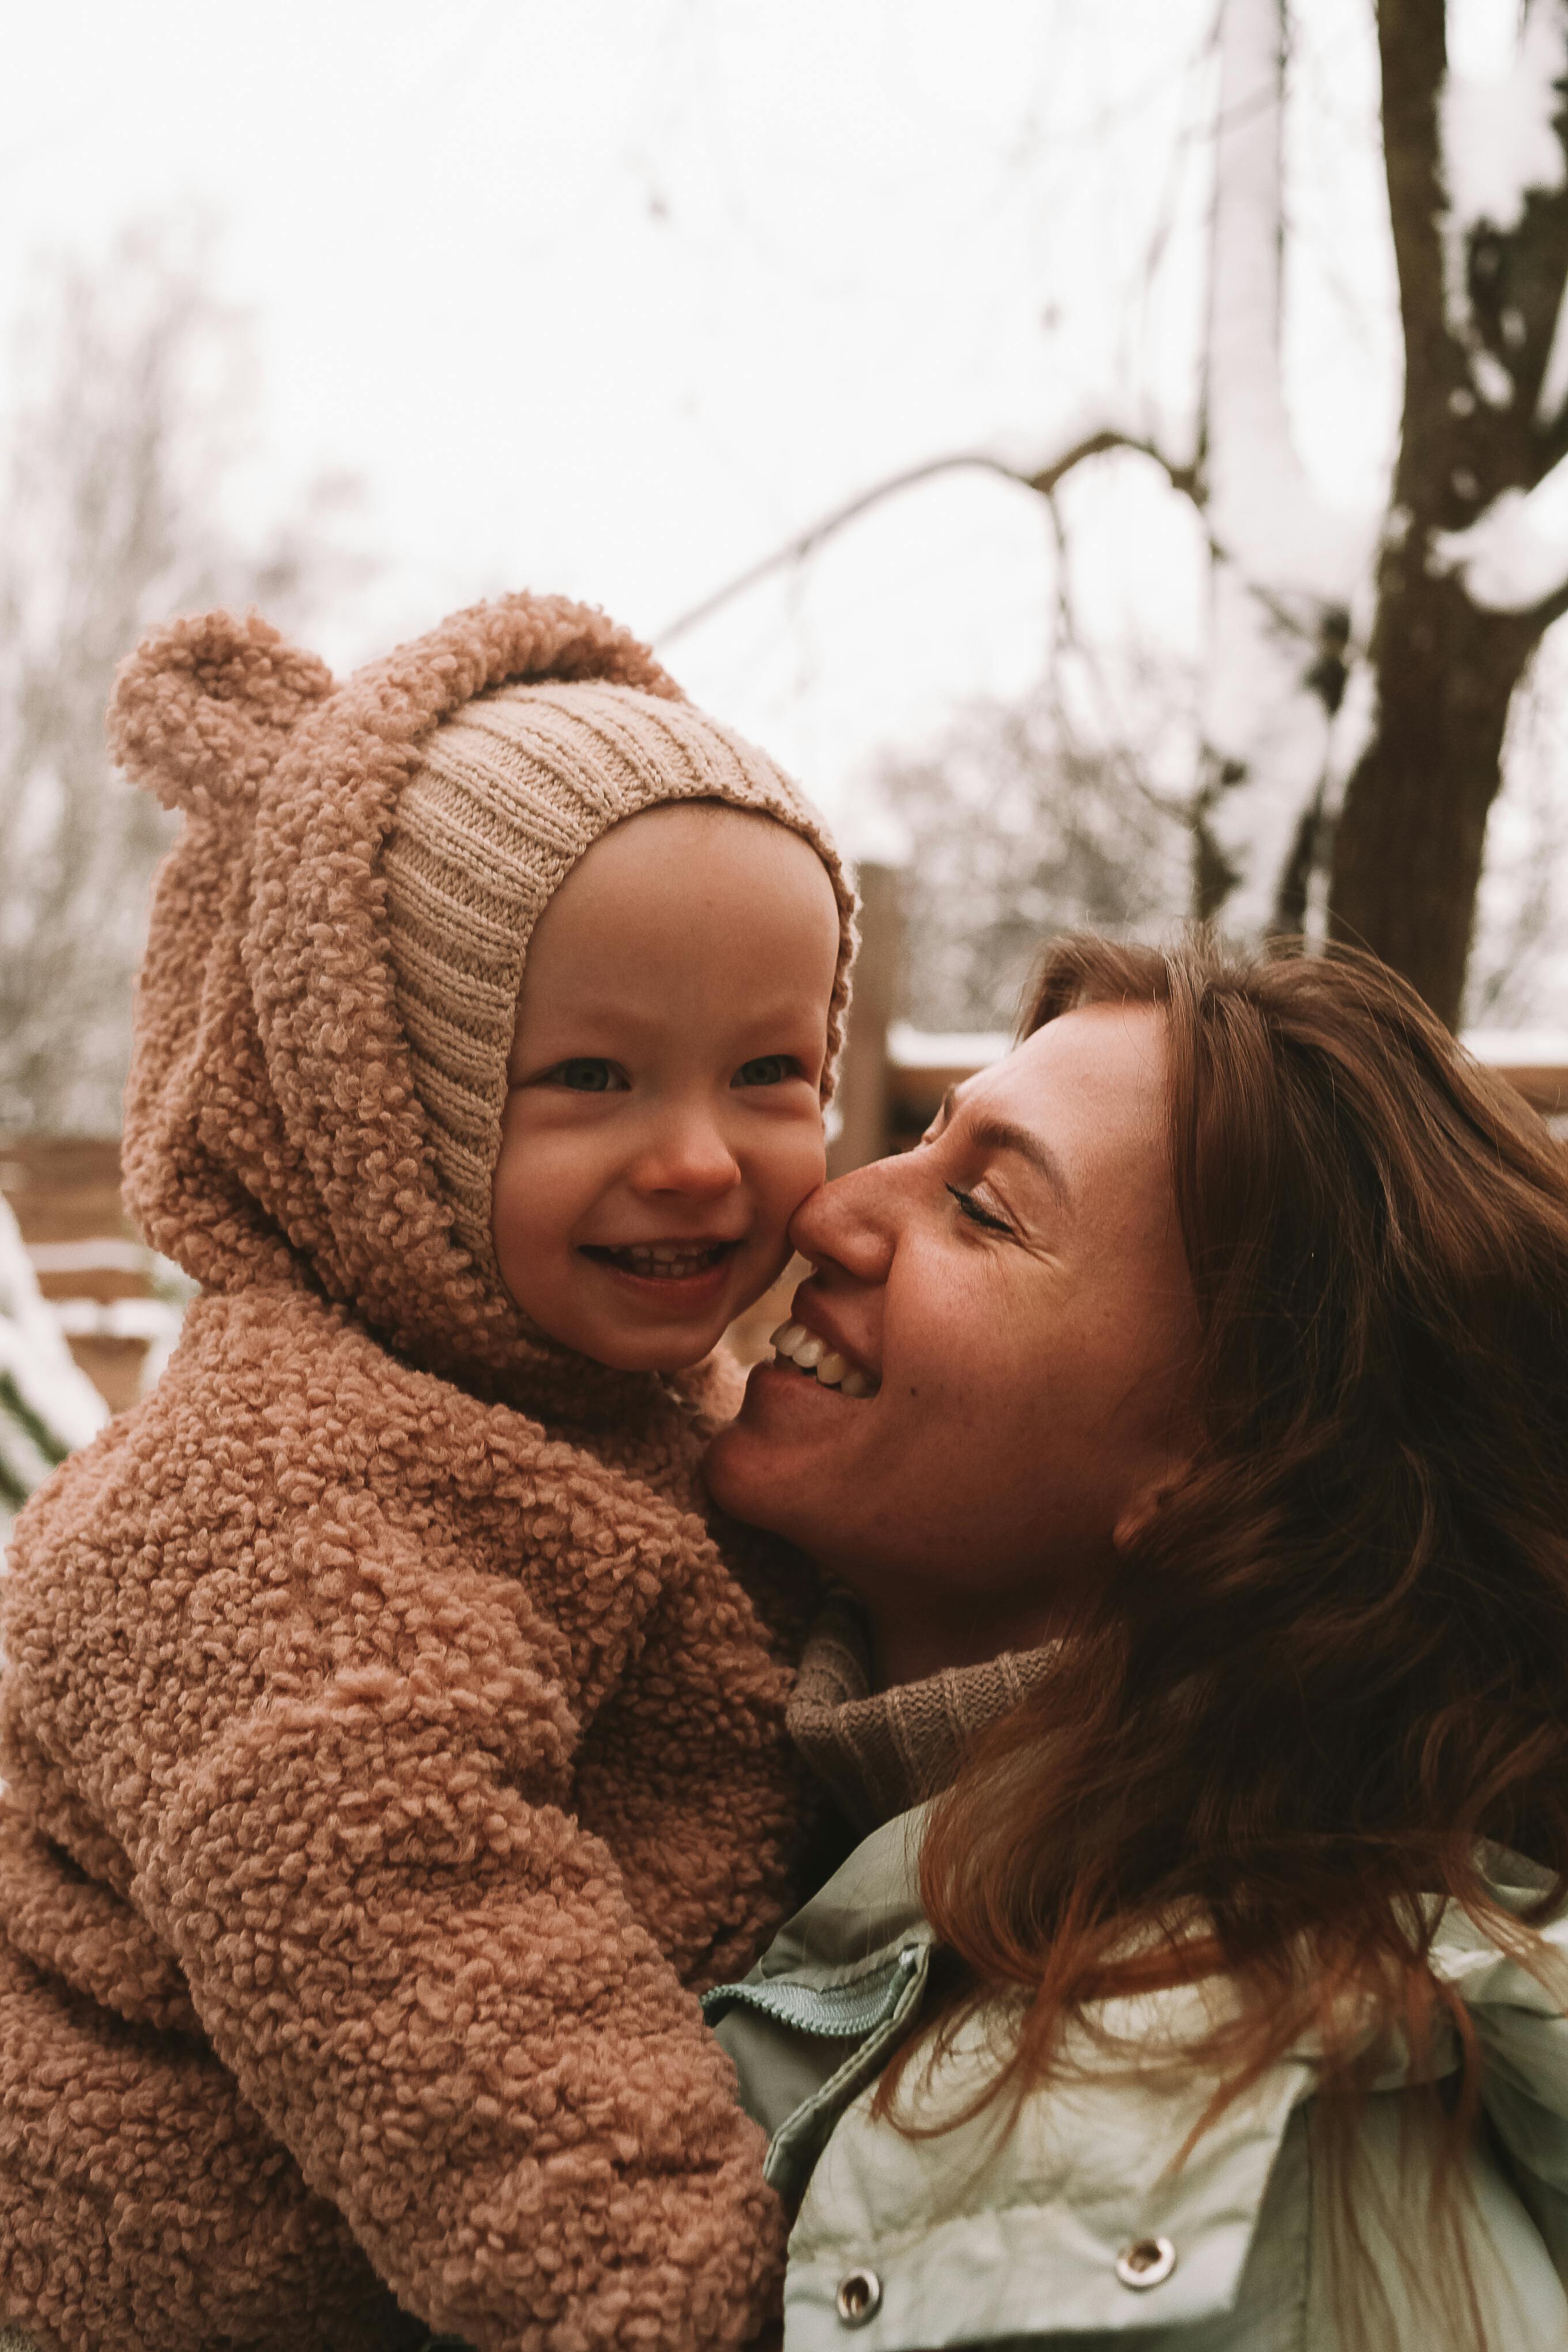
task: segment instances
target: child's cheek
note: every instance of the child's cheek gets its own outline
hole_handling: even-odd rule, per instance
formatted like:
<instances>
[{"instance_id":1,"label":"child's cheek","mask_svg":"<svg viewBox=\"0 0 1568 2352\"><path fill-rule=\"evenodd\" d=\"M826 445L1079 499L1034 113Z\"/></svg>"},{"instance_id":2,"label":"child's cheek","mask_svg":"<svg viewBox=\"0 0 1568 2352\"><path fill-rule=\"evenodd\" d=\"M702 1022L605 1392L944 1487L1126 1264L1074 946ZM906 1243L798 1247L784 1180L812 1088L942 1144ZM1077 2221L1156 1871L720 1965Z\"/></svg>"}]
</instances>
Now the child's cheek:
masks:
<instances>
[{"instance_id":1,"label":"child's cheek","mask_svg":"<svg viewBox=\"0 0 1568 2352\"><path fill-rule=\"evenodd\" d=\"M826 1180L826 1140L820 1115L778 1139L760 1195L759 1226L767 1225L770 1242L775 1240L786 1257L790 1249L786 1230L795 1213Z\"/></svg>"}]
</instances>

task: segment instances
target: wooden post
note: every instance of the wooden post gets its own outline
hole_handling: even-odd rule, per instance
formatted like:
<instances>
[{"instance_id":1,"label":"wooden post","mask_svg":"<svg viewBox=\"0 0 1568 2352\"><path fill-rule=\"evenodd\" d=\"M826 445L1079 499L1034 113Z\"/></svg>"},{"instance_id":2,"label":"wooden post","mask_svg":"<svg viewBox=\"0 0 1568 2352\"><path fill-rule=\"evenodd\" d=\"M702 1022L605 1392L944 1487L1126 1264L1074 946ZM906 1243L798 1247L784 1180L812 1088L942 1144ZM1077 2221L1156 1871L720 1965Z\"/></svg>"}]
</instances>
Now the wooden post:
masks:
<instances>
[{"instance_id":1,"label":"wooden post","mask_svg":"<svg viewBox=\"0 0 1568 2352\"><path fill-rule=\"evenodd\" d=\"M829 1175L837 1176L883 1156L889 1150L888 1031L899 1010L902 971L902 869L889 864L867 861L858 866L857 881L861 898L861 943L854 976L852 1000L837 1098L841 1125L826 1154Z\"/></svg>"}]
</instances>

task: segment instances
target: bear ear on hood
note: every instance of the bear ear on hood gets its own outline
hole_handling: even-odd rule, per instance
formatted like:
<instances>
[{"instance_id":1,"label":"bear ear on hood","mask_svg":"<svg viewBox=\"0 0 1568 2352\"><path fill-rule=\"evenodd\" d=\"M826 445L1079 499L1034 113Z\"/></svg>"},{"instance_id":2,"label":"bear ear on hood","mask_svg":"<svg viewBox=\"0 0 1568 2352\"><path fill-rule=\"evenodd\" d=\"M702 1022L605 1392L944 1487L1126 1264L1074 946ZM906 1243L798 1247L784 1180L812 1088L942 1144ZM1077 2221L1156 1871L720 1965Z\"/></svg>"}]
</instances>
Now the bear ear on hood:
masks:
<instances>
[{"instance_id":1,"label":"bear ear on hood","mask_svg":"<svg viewBox=\"0 0 1568 2352\"><path fill-rule=\"evenodd\" d=\"M151 632L118 671L107 719L108 745L118 765L172 810L248 803L272 767L295 721L332 689L332 675L318 656L289 645L277 629L255 612L240 616L223 611L175 619Z\"/></svg>"}]
</instances>

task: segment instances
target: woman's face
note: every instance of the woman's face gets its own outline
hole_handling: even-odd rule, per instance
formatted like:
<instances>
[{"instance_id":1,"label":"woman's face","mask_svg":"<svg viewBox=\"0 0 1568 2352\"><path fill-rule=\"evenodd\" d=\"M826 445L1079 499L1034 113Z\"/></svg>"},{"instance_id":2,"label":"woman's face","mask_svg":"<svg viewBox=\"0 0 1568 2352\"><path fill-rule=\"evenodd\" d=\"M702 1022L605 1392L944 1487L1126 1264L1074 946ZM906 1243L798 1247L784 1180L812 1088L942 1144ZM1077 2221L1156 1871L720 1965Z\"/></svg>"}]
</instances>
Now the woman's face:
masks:
<instances>
[{"instance_id":1,"label":"woman's face","mask_svg":"<svg viewBox=\"0 0 1568 2352\"><path fill-rule=\"evenodd\" d=\"M735 1516L781 1532L877 1606L879 1601L973 1606L979 1621L1061 1605L1135 1532L1193 1450L1196 1319L1166 1160L1164 1016L1153 1007L1090 1007L1054 1020L1001 1063L959 1087L920 1146L828 1184L797 1212L792 1237L816 1270L796 1294L792 1317L875 1384L869 1395L847 1394L782 1358L753 1371L741 1414L711 1449L707 1475L717 1500Z\"/></svg>"}]
</instances>

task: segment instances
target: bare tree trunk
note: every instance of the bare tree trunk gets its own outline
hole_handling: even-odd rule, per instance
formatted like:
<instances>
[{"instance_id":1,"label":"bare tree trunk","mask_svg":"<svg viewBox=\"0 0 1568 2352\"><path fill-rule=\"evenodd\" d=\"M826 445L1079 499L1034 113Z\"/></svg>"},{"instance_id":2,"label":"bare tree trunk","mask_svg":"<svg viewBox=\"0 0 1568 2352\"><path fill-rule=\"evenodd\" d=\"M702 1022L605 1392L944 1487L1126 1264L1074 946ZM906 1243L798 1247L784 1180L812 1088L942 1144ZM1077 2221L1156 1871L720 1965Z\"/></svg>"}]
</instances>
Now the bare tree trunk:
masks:
<instances>
[{"instance_id":1,"label":"bare tree trunk","mask_svg":"<svg viewBox=\"0 0 1568 2352\"><path fill-rule=\"evenodd\" d=\"M1446 1021L1458 1020L1489 811L1500 786L1501 752L1511 696L1560 598L1523 610L1486 610L1458 569L1434 557L1441 539L1470 530L1491 501L1534 486L1563 453L1562 415L1542 415L1543 387L1568 267L1568 205L1560 188L1529 189L1514 223L1464 222L1445 173L1439 106L1447 74L1444 0L1380 0L1378 15L1385 159L1406 357L1405 401L1390 526L1378 563L1376 614L1369 652L1375 694L1373 725L1347 782L1335 835L1330 896L1331 936L1367 946L1405 974ZM1535 0L1543 18L1563 0Z\"/></svg>"},{"instance_id":2,"label":"bare tree trunk","mask_svg":"<svg viewBox=\"0 0 1568 2352\"><path fill-rule=\"evenodd\" d=\"M1335 838L1330 906L1331 937L1365 945L1405 975L1445 1021L1458 1024L1489 812L1500 786L1502 745L1511 698L1540 633L1526 618L1477 614L1459 582L1450 577L1429 578L1400 551L1384 557L1372 652L1378 699L1376 726L1352 775Z\"/></svg>"},{"instance_id":3,"label":"bare tree trunk","mask_svg":"<svg viewBox=\"0 0 1568 2352\"><path fill-rule=\"evenodd\" d=\"M1568 457L1568 0L1521 0L1512 62L1487 84L1455 79L1446 52L1446 0L1376 0L1385 163L1405 347L1403 433L1386 516L1331 511L1310 483L1292 439L1281 374L1280 325L1287 235L1281 156L1290 0L1222 0L1205 364L1195 445L1174 455L1110 419L1033 473L981 452L956 452L876 484L681 619L685 628L781 565L801 560L883 497L955 467L980 466L1048 498L1079 465L1120 452L1152 458L1203 516L1211 554L1210 642L1193 816L1195 907L1245 936L1301 929L1331 827L1329 932L1369 947L1406 975L1444 1019L1458 1018L1489 810L1497 793L1510 699L1547 626L1568 612L1568 537L1541 486ZM1371 609L1370 641L1358 641L1362 604Z\"/></svg>"},{"instance_id":4,"label":"bare tree trunk","mask_svg":"<svg viewBox=\"0 0 1568 2352\"><path fill-rule=\"evenodd\" d=\"M904 876L899 868L868 861L859 866L856 878L862 900L860 952L856 968L854 1004L841 1065L837 1099L839 1128L826 1153L829 1175L842 1174L882 1156L888 1148L889 1028L899 1011L901 999L903 944L902 900Z\"/></svg>"}]
</instances>

